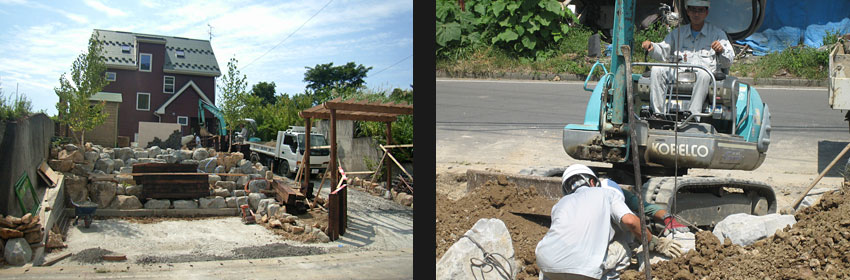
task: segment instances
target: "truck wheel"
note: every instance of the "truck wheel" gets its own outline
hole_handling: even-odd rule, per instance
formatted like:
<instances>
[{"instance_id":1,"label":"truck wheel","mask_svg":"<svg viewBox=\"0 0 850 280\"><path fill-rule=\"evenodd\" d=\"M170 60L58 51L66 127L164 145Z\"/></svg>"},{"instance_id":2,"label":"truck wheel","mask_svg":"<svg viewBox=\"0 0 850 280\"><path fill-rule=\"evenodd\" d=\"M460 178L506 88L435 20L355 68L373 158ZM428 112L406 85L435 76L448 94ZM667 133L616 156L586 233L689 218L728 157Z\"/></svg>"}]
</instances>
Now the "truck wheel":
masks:
<instances>
[{"instance_id":1,"label":"truck wheel","mask_svg":"<svg viewBox=\"0 0 850 280\"><path fill-rule=\"evenodd\" d=\"M278 171L280 175L285 177L290 178L292 173L290 171L288 163L286 160L284 160L280 163Z\"/></svg>"}]
</instances>

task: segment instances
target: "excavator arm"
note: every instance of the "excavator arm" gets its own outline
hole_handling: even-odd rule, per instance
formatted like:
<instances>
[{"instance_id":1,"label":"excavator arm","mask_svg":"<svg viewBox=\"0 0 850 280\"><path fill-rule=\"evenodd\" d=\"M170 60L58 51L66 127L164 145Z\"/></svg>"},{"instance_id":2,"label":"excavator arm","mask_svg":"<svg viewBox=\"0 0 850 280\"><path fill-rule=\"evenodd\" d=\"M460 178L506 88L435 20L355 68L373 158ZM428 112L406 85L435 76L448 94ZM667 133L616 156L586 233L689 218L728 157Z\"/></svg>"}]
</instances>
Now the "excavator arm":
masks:
<instances>
[{"instance_id":1,"label":"excavator arm","mask_svg":"<svg viewBox=\"0 0 850 280\"><path fill-rule=\"evenodd\" d=\"M227 135L226 128L226 123L224 119L223 115L219 109L212 105L206 103L205 104L203 100L199 100L199 106L198 110L199 116L199 124L202 128L205 122L205 117L204 110L206 110L213 114L219 121L219 131L218 135Z\"/></svg>"}]
</instances>

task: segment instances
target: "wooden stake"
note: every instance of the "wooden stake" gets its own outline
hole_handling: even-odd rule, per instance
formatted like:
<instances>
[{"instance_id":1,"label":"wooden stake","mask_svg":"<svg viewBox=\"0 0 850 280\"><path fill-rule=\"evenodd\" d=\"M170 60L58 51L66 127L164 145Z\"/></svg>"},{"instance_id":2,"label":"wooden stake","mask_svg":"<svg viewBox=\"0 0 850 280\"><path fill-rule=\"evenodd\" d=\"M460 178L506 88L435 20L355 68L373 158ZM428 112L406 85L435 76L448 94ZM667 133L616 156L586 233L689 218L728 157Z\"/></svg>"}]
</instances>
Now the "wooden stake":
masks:
<instances>
[{"instance_id":1,"label":"wooden stake","mask_svg":"<svg viewBox=\"0 0 850 280\"><path fill-rule=\"evenodd\" d=\"M408 173L401 165L388 151L384 146L380 145L379 145L387 154L394 163L410 178L413 179L413 176Z\"/></svg>"},{"instance_id":2,"label":"wooden stake","mask_svg":"<svg viewBox=\"0 0 850 280\"><path fill-rule=\"evenodd\" d=\"M797 208L805 197L812 189L825 175L839 160L850 148L850 142L834 159L819 175L809 186L794 203L792 206L793 210Z\"/></svg>"}]
</instances>

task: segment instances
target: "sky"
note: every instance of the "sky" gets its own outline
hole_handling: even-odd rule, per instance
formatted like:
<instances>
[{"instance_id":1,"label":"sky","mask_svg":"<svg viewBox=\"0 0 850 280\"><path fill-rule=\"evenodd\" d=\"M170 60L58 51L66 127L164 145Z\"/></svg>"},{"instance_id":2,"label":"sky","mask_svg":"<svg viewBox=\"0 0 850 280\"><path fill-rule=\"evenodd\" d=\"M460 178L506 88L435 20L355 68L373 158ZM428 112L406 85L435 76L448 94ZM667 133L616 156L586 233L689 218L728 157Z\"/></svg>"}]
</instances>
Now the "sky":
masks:
<instances>
[{"instance_id":1,"label":"sky","mask_svg":"<svg viewBox=\"0 0 850 280\"><path fill-rule=\"evenodd\" d=\"M303 79L306 68L331 62L336 66L352 62L372 68L365 79L367 88L378 91L387 91L397 88L409 89L413 82L413 1L379 0L349 1L345 0L295 1L208 1L204 0L164 1L157 0L115 1L89 0L63 1L0 0L0 86L5 97L21 94L32 100L33 111L44 111L49 115L55 115L58 98L54 91L63 73L69 73L75 59L86 50L88 41L94 29L101 29L210 40L222 73L226 74L228 61L235 56L241 73L247 76L248 88L259 82L275 82L277 94L302 94L306 86Z\"/></svg>"}]
</instances>

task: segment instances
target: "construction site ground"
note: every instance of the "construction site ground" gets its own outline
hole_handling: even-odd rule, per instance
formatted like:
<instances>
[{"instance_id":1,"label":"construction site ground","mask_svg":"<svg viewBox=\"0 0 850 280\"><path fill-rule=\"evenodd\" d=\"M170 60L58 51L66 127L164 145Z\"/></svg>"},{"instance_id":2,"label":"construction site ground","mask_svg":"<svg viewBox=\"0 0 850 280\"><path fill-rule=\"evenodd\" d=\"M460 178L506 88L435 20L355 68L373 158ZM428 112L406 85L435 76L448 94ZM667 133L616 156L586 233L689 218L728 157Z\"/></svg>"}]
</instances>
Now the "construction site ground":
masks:
<instances>
[{"instance_id":1,"label":"construction site ground","mask_svg":"<svg viewBox=\"0 0 850 280\"><path fill-rule=\"evenodd\" d=\"M305 273L319 277L323 275L358 275L352 272L379 278L406 278L412 276L413 217L412 209L356 189L350 189L348 193L348 228L338 241L326 243L306 243L298 241L298 236L258 224L244 225L238 217L171 218L166 217L100 218L94 220L90 228L83 227L82 222L68 227L65 243L67 248L50 252L47 259L69 252L74 254L49 267L33 267L25 269L25 274L20 275L18 269L0 270L4 278L11 275L27 278L50 278L49 273L58 269L66 275L91 276L92 271L101 275L129 275L133 277L160 278L163 271L183 271L184 275L193 275L205 267L217 268L203 273L216 278L241 278L247 268L251 270L250 278L279 278L282 267L290 266L306 271L313 266L315 271ZM317 221L327 223L326 212L313 211L299 216L302 221L310 224ZM117 262L102 261L102 255L124 255L128 260ZM265 277L254 273L254 268L269 268L268 274L277 276ZM319 195L326 198L331 186L326 182ZM230 267L234 272L228 271L219 267ZM166 278L181 278L170 275Z\"/></svg>"}]
</instances>

